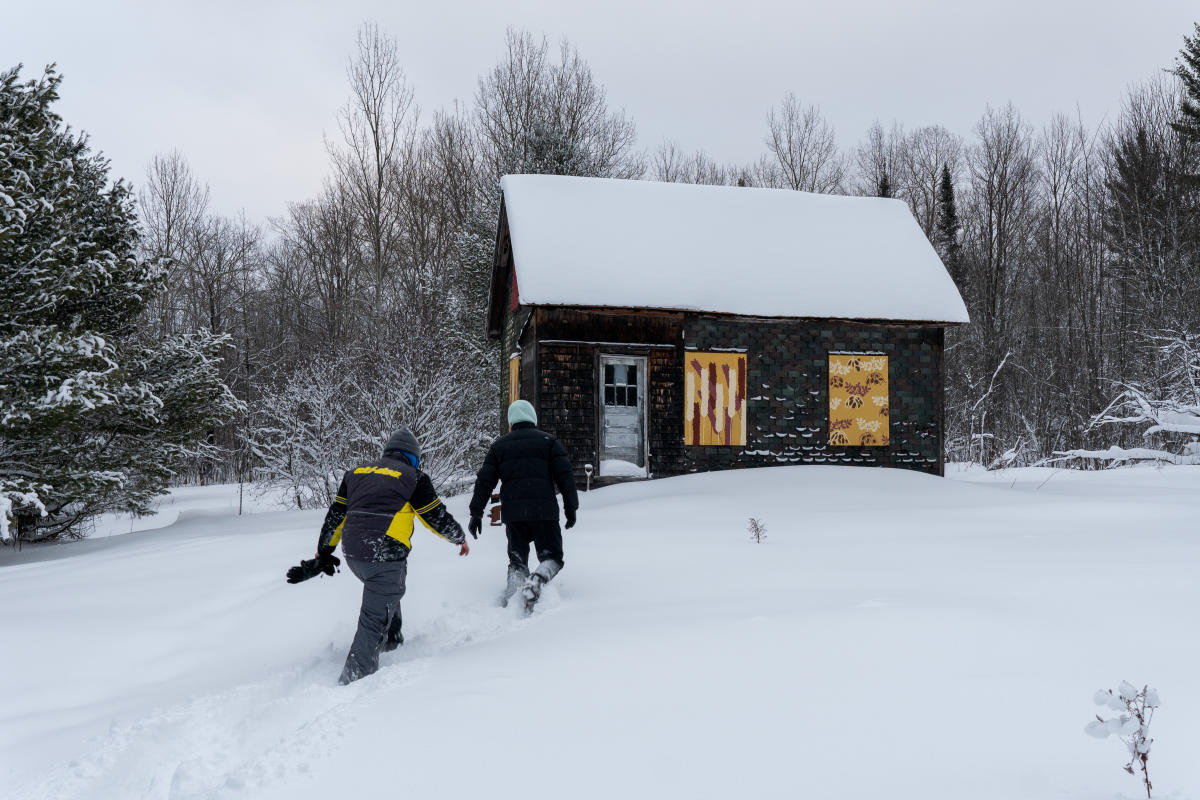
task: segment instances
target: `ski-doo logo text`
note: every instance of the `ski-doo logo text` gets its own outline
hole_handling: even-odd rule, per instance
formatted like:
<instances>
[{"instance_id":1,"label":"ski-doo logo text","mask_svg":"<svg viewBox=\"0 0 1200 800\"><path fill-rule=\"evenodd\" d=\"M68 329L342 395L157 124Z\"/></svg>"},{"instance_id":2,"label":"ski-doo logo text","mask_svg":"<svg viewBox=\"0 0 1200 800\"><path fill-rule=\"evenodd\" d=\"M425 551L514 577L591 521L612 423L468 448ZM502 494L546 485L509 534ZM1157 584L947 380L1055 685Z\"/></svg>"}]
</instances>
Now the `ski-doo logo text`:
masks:
<instances>
[{"instance_id":1,"label":"ski-doo logo text","mask_svg":"<svg viewBox=\"0 0 1200 800\"><path fill-rule=\"evenodd\" d=\"M356 468L354 471L355 474L372 474L370 473L380 474L395 478L400 478L402 474L400 471L383 467L369 466Z\"/></svg>"}]
</instances>

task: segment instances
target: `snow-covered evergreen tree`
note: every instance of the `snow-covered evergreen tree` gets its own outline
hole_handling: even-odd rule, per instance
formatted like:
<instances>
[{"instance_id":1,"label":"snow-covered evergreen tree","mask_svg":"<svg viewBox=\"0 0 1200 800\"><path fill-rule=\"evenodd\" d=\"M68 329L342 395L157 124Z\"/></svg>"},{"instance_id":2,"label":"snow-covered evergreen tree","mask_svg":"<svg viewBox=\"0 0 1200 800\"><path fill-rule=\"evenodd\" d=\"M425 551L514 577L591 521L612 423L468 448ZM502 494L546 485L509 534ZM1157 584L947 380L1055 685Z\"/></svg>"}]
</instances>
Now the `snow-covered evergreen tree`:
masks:
<instances>
[{"instance_id":1,"label":"snow-covered evergreen tree","mask_svg":"<svg viewBox=\"0 0 1200 800\"><path fill-rule=\"evenodd\" d=\"M880 175L876 189L876 196L884 198L890 198L894 196L890 180L886 171Z\"/></svg>"},{"instance_id":2,"label":"snow-covered evergreen tree","mask_svg":"<svg viewBox=\"0 0 1200 800\"><path fill-rule=\"evenodd\" d=\"M1200 148L1200 23L1195 23L1194 36L1185 36L1185 44L1181 51L1176 65L1175 74L1182 84L1183 94L1180 100L1179 117L1172 125L1181 138L1196 148ZM1200 174L1195 173L1185 176L1193 188L1200 188Z\"/></svg>"},{"instance_id":3,"label":"snow-covered evergreen tree","mask_svg":"<svg viewBox=\"0 0 1200 800\"><path fill-rule=\"evenodd\" d=\"M943 163L938 192L936 225L934 235L934 245L959 289L964 289L961 259L961 245L959 241L960 222L958 216L953 182L948 164Z\"/></svg>"},{"instance_id":4,"label":"snow-covered evergreen tree","mask_svg":"<svg viewBox=\"0 0 1200 800\"><path fill-rule=\"evenodd\" d=\"M77 534L86 518L109 509L145 513L151 498L164 490L173 463L238 405L215 372L222 340L202 333L152 341L138 335L137 319L160 283L163 266L138 258L136 217L130 188L122 180L110 183L107 159L91 152L86 136L72 132L50 107L57 100L61 76L50 66L39 79L21 82L18 67L0 74L0 286L0 462L0 505L15 521L21 539Z\"/></svg>"}]
</instances>

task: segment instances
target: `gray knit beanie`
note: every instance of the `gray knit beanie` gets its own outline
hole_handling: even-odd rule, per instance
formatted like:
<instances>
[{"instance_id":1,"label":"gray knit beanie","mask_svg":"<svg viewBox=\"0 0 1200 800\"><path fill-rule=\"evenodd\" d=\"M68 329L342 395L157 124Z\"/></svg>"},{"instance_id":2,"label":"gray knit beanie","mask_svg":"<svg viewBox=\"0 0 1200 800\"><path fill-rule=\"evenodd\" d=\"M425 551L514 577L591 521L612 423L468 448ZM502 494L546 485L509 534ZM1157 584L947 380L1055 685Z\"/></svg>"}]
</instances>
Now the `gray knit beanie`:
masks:
<instances>
[{"instance_id":1,"label":"gray knit beanie","mask_svg":"<svg viewBox=\"0 0 1200 800\"><path fill-rule=\"evenodd\" d=\"M419 458L421 454L420 446L418 441L414 434L407 428L400 428L391 434L385 445L384 450L384 455L394 452L407 452Z\"/></svg>"}]
</instances>

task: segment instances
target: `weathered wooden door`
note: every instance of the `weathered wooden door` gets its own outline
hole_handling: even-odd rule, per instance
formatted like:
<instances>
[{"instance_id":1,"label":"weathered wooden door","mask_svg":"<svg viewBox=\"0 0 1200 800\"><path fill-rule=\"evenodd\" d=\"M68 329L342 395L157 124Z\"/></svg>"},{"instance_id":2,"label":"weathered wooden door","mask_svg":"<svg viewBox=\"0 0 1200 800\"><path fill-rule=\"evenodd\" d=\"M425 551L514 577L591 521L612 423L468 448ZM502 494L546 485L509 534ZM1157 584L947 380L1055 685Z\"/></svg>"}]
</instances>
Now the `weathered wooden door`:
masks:
<instances>
[{"instance_id":1,"label":"weathered wooden door","mask_svg":"<svg viewBox=\"0 0 1200 800\"><path fill-rule=\"evenodd\" d=\"M616 356L600 356L601 396L601 475L634 477L640 473L644 475L646 460L645 399L646 359L642 357Z\"/></svg>"}]
</instances>

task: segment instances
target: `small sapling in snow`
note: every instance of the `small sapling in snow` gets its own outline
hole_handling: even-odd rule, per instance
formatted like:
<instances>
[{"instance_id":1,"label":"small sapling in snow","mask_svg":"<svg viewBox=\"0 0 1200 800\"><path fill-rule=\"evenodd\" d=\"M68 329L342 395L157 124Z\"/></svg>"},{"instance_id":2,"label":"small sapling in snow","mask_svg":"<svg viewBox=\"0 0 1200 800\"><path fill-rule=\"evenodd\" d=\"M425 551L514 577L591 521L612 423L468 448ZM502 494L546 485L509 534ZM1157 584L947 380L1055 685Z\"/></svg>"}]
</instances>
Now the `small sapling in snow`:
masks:
<instances>
[{"instance_id":1,"label":"small sapling in snow","mask_svg":"<svg viewBox=\"0 0 1200 800\"><path fill-rule=\"evenodd\" d=\"M749 519L748 530L750 533L750 538L757 543L762 543L767 537L766 533L767 529L765 525L759 519L751 517Z\"/></svg>"},{"instance_id":2,"label":"small sapling in snow","mask_svg":"<svg viewBox=\"0 0 1200 800\"><path fill-rule=\"evenodd\" d=\"M1126 746L1131 758L1123 768L1131 775L1136 775L1135 766L1141 769L1148 799L1151 795L1152 784L1148 774L1148 760L1153 740L1148 735L1153 713L1159 706L1159 698L1155 689L1145 686L1140 691L1130 683L1122 681L1115 694L1112 690L1100 690L1095 693L1094 700L1097 705L1105 706L1119 714L1106 720L1099 715L1085 727L1085 732L1097 738L1106 738L1111 735L1117 735Z\"/></svg>"}]
</instances>

